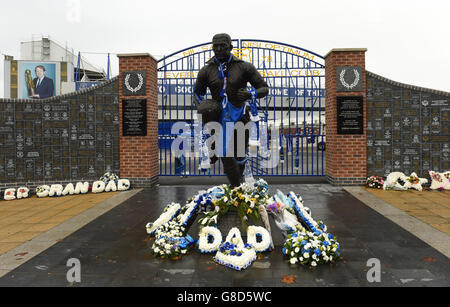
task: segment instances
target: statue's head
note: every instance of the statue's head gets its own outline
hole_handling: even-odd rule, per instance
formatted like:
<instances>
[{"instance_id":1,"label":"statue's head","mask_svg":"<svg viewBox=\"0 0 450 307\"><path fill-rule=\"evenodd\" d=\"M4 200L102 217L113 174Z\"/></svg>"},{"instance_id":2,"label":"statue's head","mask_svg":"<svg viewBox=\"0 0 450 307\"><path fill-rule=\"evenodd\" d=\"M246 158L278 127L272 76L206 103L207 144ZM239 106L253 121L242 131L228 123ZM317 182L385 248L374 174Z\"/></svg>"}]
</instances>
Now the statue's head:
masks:
<instances>
[{"instance_id":1,"label":"statue's head","mask_svg":"<svg viewBox=\"0 0 450 307\"><path fill-rule=\"evenodd\" d=\"M222 34L217 34L213 36L212 42L213 46L212 48L214 52L216 58L220 61L224 61L228 60L229 57L233 48L231 38L228 34L224 33L220 33Z\"/></svg>"}]
</instances>

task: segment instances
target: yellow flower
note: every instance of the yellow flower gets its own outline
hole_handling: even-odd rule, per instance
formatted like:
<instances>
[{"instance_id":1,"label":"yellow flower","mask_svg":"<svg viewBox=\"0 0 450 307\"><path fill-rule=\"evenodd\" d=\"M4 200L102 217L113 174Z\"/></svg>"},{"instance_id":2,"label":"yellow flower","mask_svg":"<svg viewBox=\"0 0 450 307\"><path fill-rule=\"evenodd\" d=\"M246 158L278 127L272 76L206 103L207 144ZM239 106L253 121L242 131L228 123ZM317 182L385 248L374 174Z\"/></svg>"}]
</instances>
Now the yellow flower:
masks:
<instances>
[{"instance_id":1,"label":"yellow flower","mask_svg":"<svg viewBox=\"0 0 450 307\"><path fill-rule=\"evenodd\" d=\"M252 210L250 209L248 209L247 214L251 214L252 212Z\"/></svg>"},{"instance_id":2,"label":"yellow flower","mask_svg":"<svg viewBox=\"0 0 450 307\"><path fill-rule=\"evenodd\" d=\"M236 207L238 207L238 202L236 201L235 200L233 205Z\"/></svg>"}]
</instances>

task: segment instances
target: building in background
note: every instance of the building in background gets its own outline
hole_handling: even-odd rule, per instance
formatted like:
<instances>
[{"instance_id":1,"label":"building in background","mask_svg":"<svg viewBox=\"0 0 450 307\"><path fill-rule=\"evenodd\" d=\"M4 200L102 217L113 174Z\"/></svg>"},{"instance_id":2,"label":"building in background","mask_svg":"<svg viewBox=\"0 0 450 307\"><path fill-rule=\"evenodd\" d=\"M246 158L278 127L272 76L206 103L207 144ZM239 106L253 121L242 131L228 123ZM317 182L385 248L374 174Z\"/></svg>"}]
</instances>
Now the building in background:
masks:
<instances>
[{"instance_id":1,"label":"building in background","mask_svg":"<svg viewBox=\"0 0 450 307\"><path fill-rule=\"evenodd\" d=\"M53 96L73 92L81 88L85 88L99 83L105 81L108 77L104 69L95 66L66 46L64 47L48 37L33 35L32 40L27 42L21 42L20 51L20 59L16 60L13 56L5 56L4 61L4 98L18 98L27 99L36 89L37 82L36 67L42 65L45 69L45 76L53 81Z\"/></svg>"}]
</instances>

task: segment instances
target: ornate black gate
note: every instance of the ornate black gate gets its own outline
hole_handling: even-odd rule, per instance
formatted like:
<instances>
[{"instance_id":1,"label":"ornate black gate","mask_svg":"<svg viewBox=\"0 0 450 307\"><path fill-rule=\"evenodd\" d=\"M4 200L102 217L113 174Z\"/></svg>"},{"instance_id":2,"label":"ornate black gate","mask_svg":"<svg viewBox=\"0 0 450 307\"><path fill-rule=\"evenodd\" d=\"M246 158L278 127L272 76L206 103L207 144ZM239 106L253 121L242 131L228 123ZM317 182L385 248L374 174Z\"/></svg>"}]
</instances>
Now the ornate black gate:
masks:
<instances>
[{"instance_id":1,"label":"ornate black gate","mask_svg":"<svg viewBox=\"0 0 450 307\"><path fill-rule=\"evenodd\" d=\"M325 125L325 74L324 57L302 48L278 42L250 39L234 39L233 44L234 48L232 52L235 56L253 64L265 79L270 89L268 96L260 100L261 110L266 116L269 136L277 127L281 138L279 163L273 168L260 168L261 157L251 159L254 175L277 176L325 176L325 162L324 152L326 148ZM198 171L199 158L195 156L194 151L187 151L186 157L176 158L171 152L171 143L178 135L170 133L173 123L180 121L192 123L194 115L192 100L193 89L198 72L213 55L211 42L193 46L176 52L158 61L158 99L160 176L179 175L199 176L224 175L220 160L206 173Z\"/></svg>"}]
</instances>

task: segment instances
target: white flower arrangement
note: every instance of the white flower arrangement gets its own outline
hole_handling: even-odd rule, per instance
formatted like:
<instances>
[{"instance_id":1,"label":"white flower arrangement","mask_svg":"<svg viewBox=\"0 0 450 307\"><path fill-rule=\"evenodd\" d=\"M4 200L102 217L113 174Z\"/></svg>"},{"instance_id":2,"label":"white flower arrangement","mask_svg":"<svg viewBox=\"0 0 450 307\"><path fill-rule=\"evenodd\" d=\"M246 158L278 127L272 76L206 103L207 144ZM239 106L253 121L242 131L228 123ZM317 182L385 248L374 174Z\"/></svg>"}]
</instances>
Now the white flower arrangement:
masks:
<instances>
[{"instance_id":1,"label":"white flower arrangement","mask_svg":"<svg viewBox=\"0 0 450 307\"><path fill-rule=\"evenodd\" d=\"M36 195L39 197L47 197L49 195L50 187L51 186L46 185L36 186Z\"/></svg>"},{"instance_id":2,"label":"white flower arrangement","mask_svg":"<svg viewBox=\"0 0 450 307\"><path fill-rule=\"evenodd\" d=\"M391 172L387 177L383 185L383 190L398 190L403 191L407 190L411 188L422 192L422 184L428 183L428 180L424 178L419 178L414 171L408 178L403 172Z\"/></svg>"},{"instance_id":3,"label":"white flower arrangement","mask_svg":"<svg viewBox=\"0 0 450 307\"><path fill-rule=\"evenodd\" d=\"M17 190L13 188L9 188L4 191L4 194L3 199L6 200L11 200L18 199L27 198L30 196L29 193L30 190L26 187L19 187Z\"/></svg>"},{"instance_id":4,"label":"white flower arrangement","mask_svg":"<svg viewBox=\"0 0 450 307\"><path fill-rule=\"evenodd\" d=\"M320 231L317 229L318 225L317 223L310 214L309 210L308 210L304 207L302 198L299 196L298 198L295 193L291 191L288 195L291 200L292 198L293 202L295 211L297 212L299 216L303 221L309 228L311 231L315 232Z\"/></svg>"},{"instance_id":5,"label":"white flower arrangement","mask_svg":"<svg viewBox=\"0 0 450 307\"><path fill-rule=\"evenodd\" d=\"M399 190L403 191L408 189L403 185L406 183L406 178L407 178L404 173L400 172L391 172L387 177L383 185L383 190L390 190L390 189L395 190Z\"/></svg>"},{"instance_id":6,"label":"white flower arrangement","mask_svg":"<svg viewBox=\"0 0 450 307\"><path fill-rule=\"evenodd\" d=\"M218 263L237 270L241 270L245 269L252 264L253 261L256 260L256 252L251 246L247 245L242 248L238 248L228 242L224 242L221 246L214 258L214 260Z\"/></svg>"},{"instance_id":7,"label":"white flower arrangement","mask_svg":"<svg viewBox=\"0 0 450 307\"><path fill-rule=\"evenodd\" d=\"M224 265L233 269L240 270L246 269L256 258L256 252L252 245L243 243L241 235L239 229L235 228L232 228L229 233L225 242L221 244L214 258L217 263Z\"/></svg>"},{"instance_id":8,"label":"white flower arrangement","mask_svg":"<svg viewBox=\"0 0 450 307\"><path fill-rule=\"evenodd\" d=\"M431 182L430 189L445 190L450 190L450 171L443 172L441 173L429 170L429 174L432 181Z\"/></svg>"},{"instance_id":9,"label":"white flower arrangement","mask_svg":"<svg viewBox=\"0 0 450 307\"><path fill-rule=\"evenodd\" d=\"M50 187L50 192L49 190L48 196L51 197L58 196L56 197L62 196L63 189L64 189L62 185L60 184L52 184Z\"/></svg>"},{"instance_id":10,"label":"white flower arrangement","mask_svg":"<svg viewBox=\"0 0 450 307\"><path fill-rule=\"evenodd\" d=\"M182 214L178 215L176 219L180 225L184 225L185 226L193 215L199 205L199 204L193 201L184 206L186 207L182 209L185 211Z\"/></svg>"},{"instance_id":11,"label":"white flower arrangement","mask_svg":"<svg viewBox=\"0 0 450 307\"><path fill-rule=\"evenodd\" d=\"M304 265L308 265L314 267L320 264L332 263L340 257L340 246L333 235L322 231L319 235L301 228L299 228L298 231L291 234L284 244L283 253L289 257L289 262L292 264L298 263Z\"/></svg>"},{"instance_id":12,"label":"white flower arrangement","mask_svg":"<svg viewBox=\"0 0 450 307\"><path fill-rule=\"evenodd\" d=\"M259 226L253 226L253 225L248 227L247 236L247 243L251 245L252 245L256 252L262 252L266 251L270 248L272 239L270 234L266 228ZM257 237L261 238L260 242L258 242Z\"/></svg>"},{"instance_id":13,"label":"white flower arrangement","mask_svg":"<svg viewBox=\"0 0 450 307\"><path fill-rule=\"evenodd\" d=\"M103 183L107 184L111 181L113 181L117 182L119 180L119 176L114 173L108 172L107 172L102 176L101 176L99 180L105 182Z\"/></svg>"},{"instance_id":14,"label":"white flower arrangement","mask_svg":"<svg viewBox=\"0 0 450 307\"><path fill-rule=\"evenodd\" d=\"M184 236L186 229L173 220L169 222L164 224L156 229L155 234L155 241L152 246L152 250L153 254L157 257L166 258L175 258L187 253L188 248L193 242L193 240L188 234L185 238Z\"/></svg>"},{"instance_id":15,"label":"white flower arrangement","mask_svg":"<svg viewBox=\"0 0 450 307\"><path fill-rule=\"evenodd\" d=\"M406 180L405 187L409 189L411 188L420 191L422 191L422 184L424 184L428 183L428 180L425 178L419 178L415 172L412 172L410 176L406 178Z\"/></svg>"},{"instance_id":16,"label":"white flower arrangement","mask_svg":"<svg viewBox=\"0 0 450 307\"><path fill-rule=\"evenodd\" d=\"M209 253L216 252L219 248L222 242L222 235L219 229L215 227L211 226L206 226L201 229L199 233L199 244L198 248L201 253ZM212 238L212 242L210 242L209 238Z\"/></svg>"},{"instance_id":17,"label":"white flower arrangement","mask_svg":"<svg viewBox=\"0 0 450 307\"><path fill-rule=\"evenodd\" d=\"M236 246L240 248L244 247L245 245L242 238L241 233L239 229L235 227L231 228L227 236L225 241L228 242L230 242Z\"/></svg>"},{"instance_id":18,"label":"white flower arrangement","mask_svg":"<svg viewBox=\"0 0 450 307\"><path fill-rule=\"evenodd\" d=\"M151 235L152 236L154 235L156 230L161 226L165 224L175 217L178 213L180 209L180 204L178 203L170 203L164 210L164 211L157 220L153 223L147 223L146 227L147 231L147 233Z\"/></svg>"}]
</instances>

